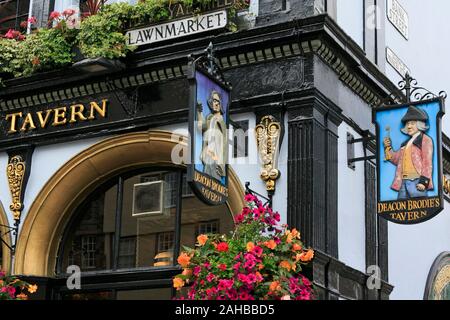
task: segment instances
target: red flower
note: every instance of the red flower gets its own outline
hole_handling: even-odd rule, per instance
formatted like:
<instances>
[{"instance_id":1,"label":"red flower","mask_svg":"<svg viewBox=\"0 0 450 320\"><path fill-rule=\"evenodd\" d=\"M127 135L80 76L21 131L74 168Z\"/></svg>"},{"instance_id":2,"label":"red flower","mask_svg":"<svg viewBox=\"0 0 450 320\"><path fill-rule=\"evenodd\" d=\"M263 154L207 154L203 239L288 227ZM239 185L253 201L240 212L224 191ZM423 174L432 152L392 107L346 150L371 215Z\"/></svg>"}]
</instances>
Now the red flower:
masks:
<instances>
[{"instance_id":1,"label":"red flower","mask_svg":"<svg viewBox=\"0 0 450 320\"><path fill-rule=\"evenodd\" d=\"M7 33L5 35L6 38L10 39L14 39L14 31L13 29L9 29Z\"/></svg>"},{"instance_id":2,"label":"red flower","mask_svg":"<svg viewBox=\"0 0 450 320\"><path fill-rule=\"evenodd\" d=\"M244 198L246 202L253 202L257 199L256 198L255 196L251 194L249 194L245 195L245 198Z\"/></svg>"},{"instance_id":3,"label":"red flower","mask_svg":"<svg viewBox=\"0 0 450 320\"><path fill-rule=\"evenodd\" d=\"M31 17L26 21L31 24L36 24L37 20L36 18L32 16L33 17Z\"/></svg>"},{"instance_id":4,"label":"red flower","mask_svg":"<svg viewBox=\"0 0 450 320\"><path fill-rule=\"evenodd\" d=\"M220 252L227 252L229 248L227 243L226 242L222 242L217 245L217 250Z\"/></svg>"},{"instance_id":5,"label":"red flower","mask_svg":"<svg viewBox=\"0 0 450 320\"><path fill-rule=\"evenodd\" d=\"M227 268L226 264L221 264L217 267L222 271L225 271Z\"/></svg>"},{"instance_id":6,"label":"red flower","mask_svg":"<svg viewBox=\"0 0 450 320\"><path fill-rule=\"evenodd\" d=\"M59 12L55 11L54 11L50 13L49 20L53 20L59 18L61 14Z\"/></svg>"},{"instance_id":7,"label":"red flower","mask_svg":"<svg viewBox=\"0 0 450 320\"><path fill-rule=\"evenodd\" d=\"M66 17L69 17L75 14L75 10L73 9L68 9L64 10L62 14Z\"/></svg>"},{"instance_id":8,"label":"red flower","mask_svg":"<svg viewBox=\"0 0 450 320\"><path fill-rule=\"evenodd\" d=\"M235 219L235 223L238 224L242 223L244 219L244 216L241 214L240 214L236 216Z\"/></svg>"}]
</instances>

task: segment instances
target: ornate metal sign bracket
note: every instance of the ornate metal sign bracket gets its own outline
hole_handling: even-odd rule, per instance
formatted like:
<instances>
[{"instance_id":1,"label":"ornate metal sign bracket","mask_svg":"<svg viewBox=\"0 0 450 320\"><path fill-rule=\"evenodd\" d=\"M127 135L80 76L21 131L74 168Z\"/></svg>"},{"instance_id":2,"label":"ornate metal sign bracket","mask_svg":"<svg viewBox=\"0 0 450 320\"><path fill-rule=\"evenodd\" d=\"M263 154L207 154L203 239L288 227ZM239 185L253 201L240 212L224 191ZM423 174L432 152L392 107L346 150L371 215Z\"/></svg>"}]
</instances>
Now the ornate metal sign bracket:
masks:
<instances>
[{"instance_id":1,"label":"ornate metal sign bracket","mask_svg":"<svg viewBox=\"0 0 450 320\"><path fill-rule=\"evenodd\" d=\"M433 93L429 90L423 87L418 86L418 82L415 78L411 77L409 73L406 73L404 79L398 83L400 93L404 91L404 97L400 98L392 93L384 100L383 105L389 105L402 103L409 103L415 101L423 101L435 98L441 98L446 99L448 94L444 91L440 91L437 95Z\"/></svg>"},{"instance_id":2,"label":"ornate metal sign bracket","mask_svg":"<svg viewBox=\"0 0 450 320\"><path fill-rule=\"evenodd\" d=\"M224 76L221 70L218 60L215 56L215 50L211 41L207 48L196 58L193 53L188 56L189 64L194 65L198 68L202 69L220 83L224 84L232 90L231 84L225 80Z\"/></svg>"}]
</instances>

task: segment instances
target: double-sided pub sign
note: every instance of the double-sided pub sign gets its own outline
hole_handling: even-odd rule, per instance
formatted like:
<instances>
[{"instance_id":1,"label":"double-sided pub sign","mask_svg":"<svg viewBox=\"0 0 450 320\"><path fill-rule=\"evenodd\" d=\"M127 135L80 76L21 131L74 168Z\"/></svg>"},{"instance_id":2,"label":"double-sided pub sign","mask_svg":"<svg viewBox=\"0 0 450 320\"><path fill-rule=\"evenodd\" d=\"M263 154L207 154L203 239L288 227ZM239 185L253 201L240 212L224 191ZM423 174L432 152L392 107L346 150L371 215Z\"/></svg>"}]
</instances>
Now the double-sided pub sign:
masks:
<instances>
[{"instance_id":1,"label":"double-sided pub sign","mask_svg":"<svg viewBox=\"0 0 450 320\"><path fill-rule=\"evenodd\" d=\"M415 224L424 222L434 217L443 210L443 196L442 145L441 122L444 112L444 98L438 98L429 100L392 106L384 106L374 110L373 117L377 132L377 152L378 174L377 185L377 211L378 215L392 222L400 224Z\"/></svg>"},{"instance_id":2,"label":"double-sided pub sign","mask_svg":"<svg viewBox=\"0 0 450 320\"><path fill-rule=\"evenodd\" d=\"M189 74L188 78L190 83L189 116L189 140L191 156L188 166L188 181L194 193L205 203L211 205L221 205L228 199L228 133L229 121L230 87L219 74L218 68L213 61L212 52L212 47L210 44L208 57L202 57L190 62Z\"/></svg>"}]
</instances>

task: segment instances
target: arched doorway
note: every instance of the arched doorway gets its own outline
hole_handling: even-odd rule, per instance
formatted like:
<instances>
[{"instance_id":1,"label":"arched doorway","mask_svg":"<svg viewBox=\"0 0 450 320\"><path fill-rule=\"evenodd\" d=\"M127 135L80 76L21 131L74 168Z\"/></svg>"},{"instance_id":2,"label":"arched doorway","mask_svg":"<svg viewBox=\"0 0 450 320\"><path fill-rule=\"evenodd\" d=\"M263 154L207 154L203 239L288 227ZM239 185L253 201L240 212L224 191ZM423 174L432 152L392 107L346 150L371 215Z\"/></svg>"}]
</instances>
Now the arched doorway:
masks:
<instances>
[{"instance_id":1,"label":"arched doorway","mask_svg":"<svg viewBox=\"0 0 450 320\"><path fill-rule=\"evenodd\" d=\"M79 206L99 187L112 178L128 172L145 168L172 168L183 170L184 166L174 166L171 159L172 149L180 143L186 145L186 137L174 136L171 132L157 131L144 132L127 134L105 140L80 153L63 166L47 183L36 198L23 224L22 230L19 236L15 264L15 273L25 275L51 277L55 276L56 264L60 241L72 216ZM229 189L230 194L227 206L232 214L240 211L244 203L243 198L244 191L240 182L232 170L230 170Z\"/></svg>"}]
</instances>

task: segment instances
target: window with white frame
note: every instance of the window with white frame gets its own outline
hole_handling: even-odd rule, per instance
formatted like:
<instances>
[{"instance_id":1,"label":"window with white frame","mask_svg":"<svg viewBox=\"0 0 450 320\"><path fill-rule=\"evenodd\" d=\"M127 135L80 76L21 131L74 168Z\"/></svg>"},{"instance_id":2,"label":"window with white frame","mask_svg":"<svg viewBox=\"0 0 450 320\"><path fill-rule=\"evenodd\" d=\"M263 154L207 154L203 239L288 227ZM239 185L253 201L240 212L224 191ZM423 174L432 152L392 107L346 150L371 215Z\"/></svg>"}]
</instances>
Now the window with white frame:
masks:
<instances>
[{"instance_id":1,"label":"window with white frame","mask_svg":"<svg viewBox=\"0 0 450 320\"><path fill-rule=\"evenodd\" d=\"M120 239L119 252L118 262L119 268L134 268L136 265L136 238L132 237L133 238L124 238Z\"/></svg>"},{"instance_id":2,"label":"window with white frame","mask_svg":"<svg viewBox=\"0 0 450 320\"><path fill-rule=\"evenodd\" d=\"M82 260L82 267L88 269L92 269L96 267L95 261L96 255L96 236L83 236L82 239L82 247L83 251Z\"/></svg>"}]
</instances>

